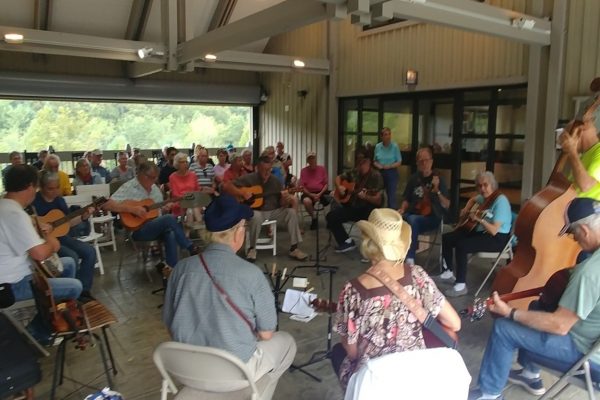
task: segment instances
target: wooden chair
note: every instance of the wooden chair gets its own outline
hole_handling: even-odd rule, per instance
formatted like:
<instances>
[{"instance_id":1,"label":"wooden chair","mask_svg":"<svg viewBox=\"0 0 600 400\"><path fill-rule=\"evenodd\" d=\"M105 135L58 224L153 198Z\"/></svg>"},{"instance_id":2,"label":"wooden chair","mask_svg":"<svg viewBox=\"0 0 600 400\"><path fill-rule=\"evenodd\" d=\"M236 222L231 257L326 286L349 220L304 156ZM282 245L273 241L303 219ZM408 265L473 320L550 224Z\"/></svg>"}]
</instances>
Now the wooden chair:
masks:
<instances>
[{"instance_id":1,"label":"wooden chair","mask_svg":"<svg viewBox=\"0 0 600 400\"><path fill-rule=\"evenodd\" d=\"M106 331L110 325L117 322L117 318L103 305L97 301L91 301L80 306L84 322L82 326L77 328L71 327L64 331L56 331L52 323L53 319L61 317L60 303L57 307L48 279L36 265L33 270L32 288L37 308L42 317L51 329L55 338L62 337L63 339L59 345L54 368L53 380L50 397L51 400L55 399L56 388L63 383L67 344L74 340L78 343L77 347L83 350L87 344L97 347L100 353L106 378L109 387L113 387L111 373L116 376L117 370ZM102 339L95 331L102 330ZM81 386L88 386L86 383Z\"/></svg>"}]
</instances>

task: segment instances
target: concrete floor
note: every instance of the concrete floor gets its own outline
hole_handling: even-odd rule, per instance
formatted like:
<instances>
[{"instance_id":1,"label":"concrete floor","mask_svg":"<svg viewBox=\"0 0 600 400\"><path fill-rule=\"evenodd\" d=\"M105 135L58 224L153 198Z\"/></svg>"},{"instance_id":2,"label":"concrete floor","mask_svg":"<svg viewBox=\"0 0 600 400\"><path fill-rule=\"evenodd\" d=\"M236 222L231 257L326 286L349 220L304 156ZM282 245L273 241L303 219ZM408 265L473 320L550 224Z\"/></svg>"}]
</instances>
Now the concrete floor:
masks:
<instances>
[{"instance_id":1,"label":"concrete floor","mask_svg":"<svg viewBox=\"0 0 600 400\"><path fill-rule=\"evenodd\" d=\"M125 264L119 277L117 273L118 254L108 250L102 252L106 273L103 277L97 274L93 291L94 295L118 316L119 322L112 327L109 336L119 371L115 379L115 389L121 392L126 399L158 399L160 395L161 378L152 361L152 353L157 344L170 339L161 321L159 305L162 301L162 294L154 295L150 292L161 284L152 267L157 260L150 260L145 266L136 257L130 246L120 240L118 252L125 252ZM343 399L343 395L328 359L305 368L311 373L321 378L323 382L318 382L298 371L284 374L273 397L280 400L309 399ZM298 364L307 361L314 352L325 350L327 345L327 315L320 315L308 323L292 321L287 314L280 313L280 329L289 332L296 338L298 349L296 360ZM460 335L459 349L473 378L472 385L476 384L482 354L492 323L491 317L487 316L481 321L472 323L465 319ZM67 376L100 388L106 384L98 352L90 347L84 351L75 350L71 344L68 349L65 372ZM358 250L343 254L337 254L330 248L323 253L328 259L321 264L338 266L337 273L333 274L334 299L344 282L360 274L369 265L361 263ZM287 258L288 234L279 228L278 257L272 257L269 251L259 251L256 264L260 267L276 262L280 269L287 267L289 274L299 263ZM35 388L36 398L48 398L52 379L52 372L56 351L55 347L50 349L51 356L41 360L43 368L43 381ZM328 273L317 276L314 267L295 271L308 278L319 297L328 297ZM90 388L78 389L77 385L67 380L58 390L57 398L68 399L81 399L96 390ZM474 292L491 265L487 260L474 261L469 272L470 289ZM518 387L508 387L505 391L505 399L536 399ZM301 248L307 253L315 255L315 232L307 230ZM561 399L587 398L584 392L576 388L569 388L561 395ZM457 310L465 308L472 299L470 295L451 301ZM320 234L321 247L326 245L330 234L322 228ZM547 388L556 378L544 375ZM424 263L426 251L417 257L417 263ZM357 228L351 234L359 235ZM333 343L338 340L334 332ZM148 276L154 279L149 283Z\"/></svg>"}]
</instances>

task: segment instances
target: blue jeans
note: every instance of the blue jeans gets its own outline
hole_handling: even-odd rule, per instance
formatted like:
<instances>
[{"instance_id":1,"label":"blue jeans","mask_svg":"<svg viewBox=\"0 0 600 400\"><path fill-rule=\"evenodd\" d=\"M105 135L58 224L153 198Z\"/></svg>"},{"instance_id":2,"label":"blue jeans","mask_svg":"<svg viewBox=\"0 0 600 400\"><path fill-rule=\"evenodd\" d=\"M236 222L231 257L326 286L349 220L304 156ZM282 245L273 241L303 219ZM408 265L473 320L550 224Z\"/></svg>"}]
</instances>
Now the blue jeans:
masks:
<instances>
[{"instance_id":1,"label":"blue jeans","mask_svg":"<svg viewBox=\"0 0 600 400\"><path fill-rule=\"evenodd\" d=\"M58 302L64 299L75 299L80 296L82 289L82 285L80 281L74 278L76 273L76 265L75 260L69 257L61 257L64 268L61 278L52 278L48 279L49 284L55 301ZM38 340L43 341L47 340L50 335L50 321L44 321L38 312L29 325L28 329L33 336ZM15 301L27 300L33 298L33 294L31 286L32 275L28 275L19 282L12 284L12 290L15 297Z\"/></svg>"},{"instance_id":2,"label":"blue jeans","mask_svg":"<svg viewBox=\"0 0 600 400\"><path fill-rule=\"evenodd\" d=\"M178 263L177 245L183 249L191 249L192 243L186 236L181 226L177 221L173 215L162 215L155 219L147 222L137 231L133 233L132 238L137 241L143 241L162 240L164 243L166 255L165 254L166 261L169 266L173 267Z\"/></svg>"},{"instance_id":3,"label":"blue jeans","mask_svg":"<svg viewBox=\"0 0 600 400\"><path fill-rule=\"evenodd\" d=\"M391 169L385 169L379 170L383 179L383 180L388 202L387 207L396 210L398 209L398 206L396 196L396 192L398 184L399 178L399 174L397 168Z\"/></svg>"},{"instance_id":4,"label":"blue jeans","mask_svg":"<svg viewBox=\"0 0 600 400\"><path fill-rule=\"evenodd\" d=\"M406 258L410 258L414 260L416 255L416 251L418 248L418 236L422 233L434 230L434 229L438 228L442 220L434 214L427 216L418 215L414 214L404 214L403 216L404 220L408 222L411 227L412 232L411 241L411 245L408 251Z\"/></svg>"},{"instance_id":5,"label":"blue jeans","mask_svg":"<svg viewBox=\"0 0 600 400\"><path fill-rule=\"evenodd\" d=\"M505 387L512 364L514 351L519 349L518 361L524 368L532 372L540 372L536 362L543 365L563 371L567 370L580 359L583 355L576 347L570 335L559 335L538 331L506 318L499 318L495 320L491 336L488 340L481 366L479 377L479 385L482 392L494 395L500 394Z\"/></svg>"},{"instance_id":6,"label":"blue jeans","mask_svg":"<svg viewBox=\"0 0 600 400\"><path fill-rule=\"evenodd\" d=\"M70 257L77 261L81 259L79 266L76 270L76 278L81 281L84 291L90 291L93 283L95 265L97 261L97 256L94 247L87 243L78 240L69 236L60 237L59 239L61 246L58 253L61 257Z\"/></svg>"}]
</instances>

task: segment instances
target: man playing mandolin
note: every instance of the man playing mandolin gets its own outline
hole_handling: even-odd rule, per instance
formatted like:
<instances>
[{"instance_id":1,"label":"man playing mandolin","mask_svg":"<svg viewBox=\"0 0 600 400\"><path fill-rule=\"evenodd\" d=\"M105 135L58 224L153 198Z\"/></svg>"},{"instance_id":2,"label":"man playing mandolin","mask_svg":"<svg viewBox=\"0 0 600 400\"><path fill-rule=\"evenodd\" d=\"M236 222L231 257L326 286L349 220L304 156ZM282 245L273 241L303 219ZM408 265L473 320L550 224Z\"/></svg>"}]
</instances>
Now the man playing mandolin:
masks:
<instances>
[{"instance_id":1,"label":"man playing mandolin","mask_svg":"<svg viewBox=\"0 0 600 400\"><path fill-rule=\"evenodd\" d=\"M418 237L421 233L433 230L440 226L445 210L449 207L450 201L448 197L448 190L444 180L434 173L432 168L433 164L433 155L430 147L425 147L418 150L416 156L417 168L417 172L410 177L405 189L401 206L399 212L412 228L412 237L411 244L406 257L406 264L414 265L414 261L418 244Z\"/></svg>"},{"instance_id":2,"label":"man playing mandolin","mask_svg":"<svg viewBox=\"0 0 600 400\"><path fill-rule=\"evenodd\" d=\"M224 191L238 198L246 201L253 198L253 193L245 188L256 188L261 194L261 205L254 209L254 217L250 220L249 235L249 248L246 257L248 261L252 262L256 260L256 243L258 239L262 223L267 220L283 220L287 226L291 244L289 256L298 260L303 260L307 258L306 254L297 247L302 240L297 211L289 207L291 195L271 172L272 168L272 160L270 156L264 155L259 157L255 172L247 174L232 181L224 182L223 187Z\"/></svg>"},{"instance_id":3,"label":"man playing mandolin","mask_svg":"<svg viewBox=\"0 0 600 400\"><path fill-rule=\"evenodd\" d=\"M149 209L135 202L150 199L157 204L163 202L163 195L155 183L159 175L157 166L152 161L144 161L137 168L136 178L126 182L116 191L102 208L116 213L128 213L143 219L149 216ZM154 219L148 220L137 230L132 235L133 239L143 241L162 240L165 247L165 256L167 265L171 267L175 266L178 260L177 247L188 250L191 256L197 254L198 250L186 236L181 226L172 214L163 214ZM161 208L165 212L170 210L172 204L168 203Z\"/></svg>"},{"instance_id":4,"label":"man playing mandolin","mask_svg":"<svg viewBox=\"0 0 600 400\"><path fill-rule=\"evenodd\" d=\"M583 250L593 253L589 258L575 266L570 274L566 288L559 300L557 309L552 312L529 310L516 309L501 300L497 292L493 293L490 310L502 317L495 320L491 336L488 341L481 365L479 377L479 388L471 391L469 400L501 399L503 390L507 380L523 387L529 392L536 395L542 395L545 390L540 374L539 364L565 372L592 348L600 333L600 250L600 202L590 198L576 198L569 204L565 218L565 225L560 234L568 233L572 234ZM511 370L514 350L519 350L518 362L524 368L520 370ZM600 362L600 354L593 354L591 359L594 369Z\"/></svg>"}]
</instances>

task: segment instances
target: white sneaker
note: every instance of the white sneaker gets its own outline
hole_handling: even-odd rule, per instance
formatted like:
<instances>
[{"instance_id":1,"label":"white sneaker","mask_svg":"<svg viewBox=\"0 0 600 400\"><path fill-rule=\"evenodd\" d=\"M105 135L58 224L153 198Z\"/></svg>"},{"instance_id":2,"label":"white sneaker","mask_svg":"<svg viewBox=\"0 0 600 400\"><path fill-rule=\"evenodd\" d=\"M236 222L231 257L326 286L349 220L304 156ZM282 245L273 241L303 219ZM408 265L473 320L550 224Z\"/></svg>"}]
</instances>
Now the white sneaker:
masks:
<instances>
[{"instance_id":1,"label":"white sneaker","mask_svg":"<svg viewBox=\"0 0 600 400\"><path fill-rule=\"evenodd\" d=\"M455 280L455 278L452 271L450 270L445 270L439 275L433 276L432 279L437 282L450 282Z\"/></svg>"}]
</instances>

